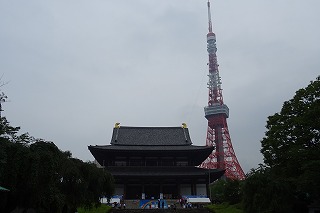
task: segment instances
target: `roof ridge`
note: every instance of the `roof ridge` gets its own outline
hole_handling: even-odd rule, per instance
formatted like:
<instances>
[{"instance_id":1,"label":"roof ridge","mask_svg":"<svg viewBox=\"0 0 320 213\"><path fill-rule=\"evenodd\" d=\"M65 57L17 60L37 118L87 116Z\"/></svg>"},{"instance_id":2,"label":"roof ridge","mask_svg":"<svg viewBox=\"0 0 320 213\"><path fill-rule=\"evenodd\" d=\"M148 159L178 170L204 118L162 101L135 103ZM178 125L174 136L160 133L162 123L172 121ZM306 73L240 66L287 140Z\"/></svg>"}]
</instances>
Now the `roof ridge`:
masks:
<instances>
[{"instance_id":1,"label":"roof ridge","mask_svg":"<svg viewBox=\"0 0 320 213\"><path fill-rule=\"evenodd\" d=\"M178 126L121 126L118 128L181 128L181 129L184 127Z\"/></svg>"}]
</instances>

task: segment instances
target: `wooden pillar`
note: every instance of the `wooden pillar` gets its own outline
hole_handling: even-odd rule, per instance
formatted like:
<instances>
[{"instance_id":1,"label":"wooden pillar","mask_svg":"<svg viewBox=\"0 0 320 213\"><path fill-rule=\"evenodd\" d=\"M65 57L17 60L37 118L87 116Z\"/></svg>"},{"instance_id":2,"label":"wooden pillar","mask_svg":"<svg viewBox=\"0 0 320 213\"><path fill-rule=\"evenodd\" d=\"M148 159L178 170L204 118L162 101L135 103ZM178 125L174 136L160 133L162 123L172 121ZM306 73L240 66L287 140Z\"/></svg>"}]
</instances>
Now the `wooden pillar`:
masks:
<instances>
[{"instance_id":1,"label":"wooden pillar","mask_svg":"<svg viewBox=\"0 0 320 213\"><path fill-rule=\"evenodd\" d=\"M142 194L140 195L140 199L142 199L143 197L142 197L142 194L145 194L145 184L143 182L141 186L142 187L142 190L141 190L142 191ZM144 199L145 199L145 198Z\"/></svg>"},{"instance_id":2,"label":"wooden pillar","mask_svg":"<svg viewBox=\"0 0 320 213\"><path fill-rule=\"evenodd\" d=\"M161 182L160 181L159 188L160 193L163 193L163 183Z\"/></svg>"},{"instance_id":3,"label":"wooden pillar","mask_svg":"<svg viewBox=\"0 0 320 213\"><path fill-rule=\"evenodd\" d=\"M163 184L164 183L160 182L159 187L159 195L158 195L160 200L161 197L160 196L161 192L163 195Z\"/></svg>"},{"instance_id":4,"label":"wooden pillar","mask_svg":"<svg viewBox=\"0 0 320 213\"><path fill-rule=\"evenodd\" d=\"M127 186L127 182L125 180L124 184L123 197L125 200L126 198Z\"/></svg>"},{"instance_id":5,"label":"wooden pillar","mask_svg":"<svg viewBox=\"0 0 320 213\"><path fill-rule=\"evenodd\" d=\"M192 180L191 183L191 195L194 195L194 185Z\"/></svg>"},{"instance_id":6,"label":"wooden pillar","mask_svg":"<svg viewBox=\"0 0 320 213\"><path fill-rule=\"evenodd\" d=\"M196 182L193 178L192 180L191 187L191 191L192 195L196 195L197 193L196 186Z\"/></svg>"}]
</instances>

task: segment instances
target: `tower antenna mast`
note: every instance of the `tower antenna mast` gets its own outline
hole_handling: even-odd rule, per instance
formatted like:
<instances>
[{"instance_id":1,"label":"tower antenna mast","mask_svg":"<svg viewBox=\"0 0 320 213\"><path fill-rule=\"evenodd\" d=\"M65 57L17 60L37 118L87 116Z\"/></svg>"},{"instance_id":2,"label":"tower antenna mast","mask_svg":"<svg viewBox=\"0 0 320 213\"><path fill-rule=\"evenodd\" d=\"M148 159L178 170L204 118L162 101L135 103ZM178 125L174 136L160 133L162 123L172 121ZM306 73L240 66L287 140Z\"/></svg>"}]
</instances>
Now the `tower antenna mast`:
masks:
<instances>
[{"instance_id":1,"label":"tower antenna mast","mask_svg":"<svg viewBox=\"0 0 320 213\"><path fill-rule=\"evenodd\" d=\"M224 105L221 84L221 79L219 75L219 72L216 53L217 52L216 43L216 36L212 28L211 14L210 1L208 0L207 4L208 10L208 17L209 31L207 35L207 48L209 59L209 72L208 77L209 79L207 85L209 91L208 98L208 105L204 108L205 116L208 121L206 144L208 146L215 146L215 149L201 165L200 167L210 169L221 169L225 170L225 177L232 179L244 179L245 175L237 159L232 145L227 123L227 119L229 116L229 109L225 103Z\"/></svg>"},{"instance_id":2,"label":"tower antenna mast","mask_svg":"<svg viewBox=\"0 0 320 213\"><path fill-rule=\"evenodd\" d=\"M212 27L211 14L210 5L210 1L208 0L207 4L208 8L208 19L209 29L208 27L209 32L212 32Z\"/></svg>"}]
</instances>

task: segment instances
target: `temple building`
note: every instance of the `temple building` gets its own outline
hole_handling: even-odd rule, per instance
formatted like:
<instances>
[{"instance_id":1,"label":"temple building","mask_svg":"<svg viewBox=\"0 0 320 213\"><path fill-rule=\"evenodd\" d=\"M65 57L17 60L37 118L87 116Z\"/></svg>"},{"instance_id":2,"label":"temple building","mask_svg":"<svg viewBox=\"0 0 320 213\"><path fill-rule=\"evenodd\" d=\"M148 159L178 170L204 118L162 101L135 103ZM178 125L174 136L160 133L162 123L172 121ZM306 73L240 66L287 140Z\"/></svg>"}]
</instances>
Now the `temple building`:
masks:
<instances>
[{"instance_id":1,"label":"temple building","mask_svg":"<svg viewBox=\"0 0 320 213\"><path fill-rule=\"evenodd\" d=\"M112 174L115 180L115 194L119 195L123 195L125 199L152 199L163 198L168 199L173 198L177 198L184 195L189 195L208 196L208 184L216 180L224 174L224 170L197 168L209 155L213 151L214 147L204 146L196 146L192 144L188 129L184 123L181 127L136 127L120 126L118 122L114 127L110 145L97 145L88 147L90 151L98 163Z\"/></svg>"}]
</instances>

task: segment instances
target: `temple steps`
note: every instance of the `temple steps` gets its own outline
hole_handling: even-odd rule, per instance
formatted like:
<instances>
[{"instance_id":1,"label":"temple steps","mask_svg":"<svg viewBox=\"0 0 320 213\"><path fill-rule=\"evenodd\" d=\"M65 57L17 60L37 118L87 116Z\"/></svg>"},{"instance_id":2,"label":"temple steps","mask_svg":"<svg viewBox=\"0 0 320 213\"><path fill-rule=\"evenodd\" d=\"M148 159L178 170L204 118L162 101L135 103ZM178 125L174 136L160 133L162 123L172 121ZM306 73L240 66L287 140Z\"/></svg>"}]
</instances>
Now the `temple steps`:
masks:
<instances>
[{"instance_id":1,"label":"temple steps","mask_svg":"<svg viewBox=\"0 0 320 213\"><path fill-rule=\"evenodd\" d=\"M189 209L183 208L177 208L176 210L172 209L113 209L109 212L112 213L210 213L209 209L205 208L193 208Z\"/></svg>"}]
</instances>

